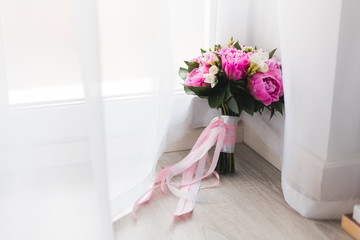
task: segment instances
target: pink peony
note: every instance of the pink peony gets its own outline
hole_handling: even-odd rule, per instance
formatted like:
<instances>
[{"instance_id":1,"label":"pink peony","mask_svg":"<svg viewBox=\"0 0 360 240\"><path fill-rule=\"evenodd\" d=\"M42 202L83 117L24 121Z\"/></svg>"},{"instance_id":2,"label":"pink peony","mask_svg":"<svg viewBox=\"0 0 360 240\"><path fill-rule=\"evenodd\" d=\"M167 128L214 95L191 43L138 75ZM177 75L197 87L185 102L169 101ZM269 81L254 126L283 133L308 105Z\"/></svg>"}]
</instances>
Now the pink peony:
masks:
<instances>
[{"instance_id":1,"label":"pink peony","mask_svg":"<svg viewBox=\"0 0 360 240\"><path fill-rule=\"evenodd\" d=\"M191 59L190 62L195 62L200 63L201 59L201 58L199 55L198 57Z\"/></svg>"},{"instance_id":2,"label":"pink peony","mask_svg":"<svg viewBox=\"0 0 360 240\"><path fill-rule=\"evenodd\" d=\"M219 61L218 57L212 52L208 52L204 54L204 56L201 61L203 64L214 65L215 62Z\"/></svg>"},{"instance_id":3,"label":"pink peony","mask_svg":"<svg viewBox=\"0 0 360 240\"><path fill-rule=\"evenodd\" d=\"M233 47L227 47L223 48L218 51L221 56L222 66L222 68L228 78L232 80L239 80L244 77L246 76L249 63L249 58L250 54L245 53Z\"/></svg>"},{"instance_id":4,"label":"pink peony","mask_svg":"<svg viewBox=\"0 0 360 240\"><path fill-rule=\"evenodd\" d=\"M187 77L184 83L184 84L188 86L201 87L208 87L211 85L209 84L204 82L205 80L204 74L208 74L209 72L209 67L205 64L200 64L199 68L196 68L191 71Z\"/></svg>"},{"instance_id":5,"label":"pink peony","mask_svg":"<svg viewBox=\"0 0 360 240\"><path fill-rule=\"evenodd\" d=\"M267 106L274 102L278 101L283 94L283 90L282 77L281 70L275 58L273 58L265 62L269 66L269 70L264 73L260 72L256 73L249 78L248 84L248 88L250 92L254 98L260 101Z\"/></svg>"}]
</instances>

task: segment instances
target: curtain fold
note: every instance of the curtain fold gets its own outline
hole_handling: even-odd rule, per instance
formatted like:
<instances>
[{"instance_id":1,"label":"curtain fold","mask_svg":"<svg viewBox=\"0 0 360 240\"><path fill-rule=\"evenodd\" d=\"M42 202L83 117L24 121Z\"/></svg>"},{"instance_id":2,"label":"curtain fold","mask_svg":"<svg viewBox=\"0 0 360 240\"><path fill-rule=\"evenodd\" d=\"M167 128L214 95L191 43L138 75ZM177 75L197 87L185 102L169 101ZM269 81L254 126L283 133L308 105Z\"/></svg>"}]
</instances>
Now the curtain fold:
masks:
<instances>
[{"instance_id":1,"label":"curtain fold","mask_svg":"<svg viewBox=\"0 0 360 240\"><path fill-rule=\"evenodd\" d=\"M233 35L242 43L270 49L278 47L276 54L282 61L285 96L285 117L277 116L268 121L269 115L251 117L244 114L243 119L246 129L257 135L274 156L282 158L282 181L285 200L296 210L306 217L322 219L340 218L342 214L351 212L354 204L360 202L359 135L360 117L357 105L357 89L359 89L359 75L355 67L359 65L359 34L358 27L359 18L355 10L360 8L358 1L320 1L314 2L273 0L264 2L260 0L246 1L218 1L217 18L217 41L223 43ZM236 14L231 11L243 11L243 14ZM244 142L247 139L245 130Z\"/></svg>"},{"instance_id":2,"label":"curtain fold","mask_svg":"<svg viewBox=\"0 0 360 240\"><path fill-rule=\"evenodd\" d=\"M80 65L85 94L85 99L86 123L89 140L89 147L92 165L92 171L94 175L95 188L97 192L97 201L100 211L98 220L100 224L98 227L102 230L93 235L94 239L113 239L113 234L110 217L109 196L108 190L105 134L104 115L101 86L101 69L100 60L99 37L97 9L96 0L75 0L74 5L79 53Z\"/></svg>"},{"instance_id":3,"label":"curtain fold","mask_svg":"<svg viewBox=\"0 0 360 240\"><path fill-rule=\"evenodd\" d=\"M131 55L139 56L140 62L132 62L136 65L134 75L142 72L142 64L148 65L149 71L148 75L152 85L152 90L137 98L125 97L117 103L114 101L105 103L106 138L107 142L109 182L110 189L111 211L113 222L130 211L136 199L147 189L151 186L157 161L167 146L183 136L190 127L201 127L209 123L216 112L208 108L207 101L201 101L201 106L193 107L199 103L195 98L185 95L181 87L181 79L177 76L178 68L184 64L183 60L190 59L200 53L198 47L205 45L204 49L209 46L207 34L203 29L209 18L209 13L203 8L204 4L210 4L205 1L194 2L190 0L180 1L158 0L149 5L154 9L151 13L150 19L139 16L140 21L149 21L153 23L150 27L152 38L150 38L151 44L147 43L151 48L150 58L145 57L144 52L134 48ZM186 8L191 2L193 9L187 9L188 13L194 15L194 19L183 19L182 9ZM193 34L197 38L188 38L188 34ZM143 41L147 41L146 36L142 36ZM199 46L193 45L199 41ZM122 57L129 58L126 54Z\"/></svg>"},{"instance_id":4,"label":"curtain fold","mask_svg":"<svg viewBox=\"0 0 360 240\"><path fill-rule=\"evenodd\" d=\"M67 0L48 2L36 0L1 0L0 5L0 95L0 212L0 239L112 239L111 223L126 213L139 195L151 185L157 160L167 145L178 140L195 120L194 128L208 123L214 111L208 110L206 101L199 101L204 110L198 111L199 100L183 94L175 94L181 88L176 71L182 60L191 58L199 53L198 47L208 48L208 38L203 28L211 18L203 7L205 0L194 4L191 10L195 19L182 20L181 9L185 9L190 0L174 2L159 0L153 2L138 0L132 2ZM191 31L195 39L184 38L185 31Z\"/></svg>"},{"instance_id":5,"label":"curtain fold","mask_svg":"<svg viewBox=\"0 0 360 240\"><path fill-rule=\"evenodd\" d=\"M355 69L360 63L359 55L360 51L359 38L360 38L358 10L360 6L358 1L339 1L322 1L312 2L296 1L292 2L280 1L280 27L284 80L286 118L285 123L285 136L282 175L282 182L285 199L290 205L305 217L323 219L340 218L342 214L350 213L356 203L360 202L360 141L359 136L360 116L357 104L357 89L359 89L359 74ZM308 8L309 3L312 7Z\"/></svg>"},{"instance_id":6,"label":"curtain fold","mask_svg":"<svg viewBox=\"0 0 360 240\"><path fill-rule=\"evenodd\" d=\"M209 109L206 100L175 93L179 88L177 69L182 61L196 56L198 47L207 48L215 42L225 44L232 35L242 43L270 48L279 43L283 64L286 116L282 179L284 195L287 202L304 216L314 218L336 218L348 211L360 200L360 141L359 137L360 113L356 105L359 86L357 70L355 66L359 65L359 21L356 11L360 6L355 0L310 3L279 1L270 1L266 4L259 1L175 1L159 0L152 2L137 0L133 2L69 0L55 1L51 4L36 0L1 0L0 6L0 239L88 239L112 239L111 219L115 221L128 212L135 200L152 182L156 161L167 146L181 137L188 128L206 126L217 111ZM268 121L257 116L256 119L244 118L254 130L265 123L270 132L264 142L279 141L269 147L276 152L281 152L283 119ZM182 9L186 9L193 18L182 19ZM274 31L270 31L272 23L266 19L274 19ZM125 16L118 19L118 10ZM275 11L280 15L278 24L276 17ZM321 11L325 5L328 11Z\"/></svg>"},{"instance_id":7,"label":"curtain fold","mask_svg":"<svg viewBox=\"0 0 360 240\"><path fill-rule=\"evenodd\" d=\"M154 39L151 45L153 58L146 64L150 64L152 69L151 76L153 87L152 91L145 97L134 102L129 99L128 104L129 111L122 111L121 118L125 118L132 121L136 118L140 129L134 136L128 135L116 135L115 128L107 127L107 135L110 142L123 152L129 147L133 150L125 157L122 152L114 151L109 152L109 158L110 162L109 166L110 172L109 179L113 221L128 212L137 198L144 191L151 186L153 176L156 163L161 154L166 146L164 139L168 129L169 121L171 121L170 111L173 104L175 88L175 84L171 80L174 76L172 62L172 50L170 28L171 22L169 11L169 1L159 0L155 2L156 12L153 13L155 17ZM136 129L133 122L127 123L121 119L118 123L122 132L129 128ZM117 110L108 108L104 115L108 118L114 115L110 112ZM125 141L133 136L133 145L131 146ZM124 183L128 184L122 189L118 186ZM122 107L126 102L122 102L118 107ZM118 164L118 160L122 162L122 166ZM141 52L133 52L136 54L141 55ZM124 174L119 176L119 171ZM132 179L129 185L128 179ZM128 168L124 169L127 164ZM114 169L118 169L117 173Z\"/></svg>"},{"instance_id":8,"label":"curtain fold","mask_svg":"<svg viewBox=\"0 0 360 240\"><path fill-rule=\"evenodd\" d=\"M79 32L78 36L80 49L78 55L81 60L81 68L85 97L83 102L78 102L68 105L39 106L33 105L18 107L9 102L7 83L12 75L4 70L11 68L11 61L7 63L5 55L1 52L1 65L2 72L0 79L2 93L0 110L1 116L0 133L0 208L2 213L0 219L0 239L112 239L112 235L107 189L106 167L102 117L102 113L98 56L98 45L96 40L97 30L96 24L95 1L77 1L75 9ZM11 56L11 50L5 48L10 59L16 60L21 56ZM1 37L0 49L10 45ZM1 35L6 34L14 34L6 31L1 31ZM8 27L12 19L6 18ZM19 44L20 48L26 46Z\"/></svg>"}]
</instances>

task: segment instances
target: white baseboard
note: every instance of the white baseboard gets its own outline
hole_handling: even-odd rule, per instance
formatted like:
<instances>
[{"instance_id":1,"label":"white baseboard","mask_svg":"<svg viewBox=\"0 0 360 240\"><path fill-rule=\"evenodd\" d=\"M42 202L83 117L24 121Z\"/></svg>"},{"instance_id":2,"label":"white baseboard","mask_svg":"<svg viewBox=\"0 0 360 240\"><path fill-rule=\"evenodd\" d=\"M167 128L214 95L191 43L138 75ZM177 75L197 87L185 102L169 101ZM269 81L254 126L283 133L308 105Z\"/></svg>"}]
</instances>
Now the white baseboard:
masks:
<instances>
[{"instance_id":1,"label":"white baseboard","mask_svg":"<svg viewBox=\"0 0 360 240\"><path fill-rule=\"evenodd\" d=\"M244 143L247 145L275 167L281 171L281 159L280 155L271 149L255 131L250 127L246 124L244 124Z\"/></svg>"}]
</instances>

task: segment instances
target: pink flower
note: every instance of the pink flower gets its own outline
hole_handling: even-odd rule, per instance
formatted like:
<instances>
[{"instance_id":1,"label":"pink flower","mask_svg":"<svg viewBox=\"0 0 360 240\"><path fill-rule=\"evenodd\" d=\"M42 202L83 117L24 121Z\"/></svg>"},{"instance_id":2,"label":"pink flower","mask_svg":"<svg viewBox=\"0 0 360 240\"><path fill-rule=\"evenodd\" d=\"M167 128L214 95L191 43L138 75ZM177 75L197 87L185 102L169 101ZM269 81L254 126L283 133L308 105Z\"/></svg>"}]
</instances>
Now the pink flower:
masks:
<instances>
[{"instance_id":1,"label":"pink flower","mask_svg":"<svg viewBox=\"0 0 360 240\"><path fill-rule=\"evenodd\" d=\"M209 67L205 64L200 64L199 68L196 68L191 71L187 77L184 83L184 84L188 86L201 87L208 87L211 85L209 84L204 82L205 80L204 74L208 74L209 72Z\"/></svg>"},{"instance_id":2,"label":"pink flower","mask_svg":"<svg viewBox=\"0 0 360 240\"><path fill-rule=\"evenodd\" d=\"M199 55L198 57L191 59L190 62L195 62L200 63L201 59L201 58Z\"/></svg>"},{"instance_id":3,"label":"pink flower","mask_svg":"<svg viewBox=\"0 0 360 240\"><path fill-rule=\"evenodd\" d=\"M269 70L264 73L260 72L256 73L249 78L248 84L248 88L250 92L254 98L260 101L267 106L274 102L278 101L283 94L282 74L279 66L276 59L273 58L265 62L269 66Z\"/></svg>"},{"instance_id":4,"label":"pink flower","mask_svg":"<svg viewBox=\"0 0 360 240\"><path fill-rule=\"evenodd\" d=\"M239 80L244 77L246 76L247 71L249 63L249 56L253 53L245 53L233 47L226 47L219 50L219 54L221 55L222 67L223 70L228 78L232 80Z\"/></svg>"},{"instance_id":5,"label":"pink flower","mask_svg":"<svg viewBox=\"0 0 360 240\"><path fill-rule=\"evenodd\" d=\"M212 52L207 52L206 54L205 52L203 59L201 61L203 64L214 65L215 62L219 61L218 57Z\"/></svg>"}]
</instances>

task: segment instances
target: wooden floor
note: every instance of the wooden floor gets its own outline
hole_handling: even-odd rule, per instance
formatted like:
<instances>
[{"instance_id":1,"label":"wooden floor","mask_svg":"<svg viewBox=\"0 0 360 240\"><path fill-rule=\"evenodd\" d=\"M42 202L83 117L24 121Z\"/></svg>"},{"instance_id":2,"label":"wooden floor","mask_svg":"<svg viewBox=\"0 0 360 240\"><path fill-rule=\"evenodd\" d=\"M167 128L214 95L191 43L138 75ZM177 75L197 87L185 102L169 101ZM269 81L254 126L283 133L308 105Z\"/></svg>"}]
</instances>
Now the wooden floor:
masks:
<instances>
[{"instance_id":1,"label":"wooden floor","mask_svg":"<svg viewBox=\"0 0 360 240\"><path fill-rule=\"evenodd\" d=\"M156 239L190 239L199 240L204 239L208 240L215 239L239 239L243 240L250 239L287 239L315 240L330 239L343 240L352 239L340 226L340 221L319 221L307 219L301 216L287 205L283 197L281 187L281 173L273 166L244 144L237 144L235 153L237 158L235 174L221 177L221 184L216 188L200 190L202 193L212 196L209 202L197 203L192 214L179 219L175 219L171 217L177 207L177 199L169 194L163 195L157 192L150 203L141 207L138 211L138 221L133 220L131 213L114 223L115 239L119 240ZM178 161L187 155L188 151L164 153L159 162L158 169ZM213 177L204 184L214 181Z\"/></svg>"}]
</instances>

